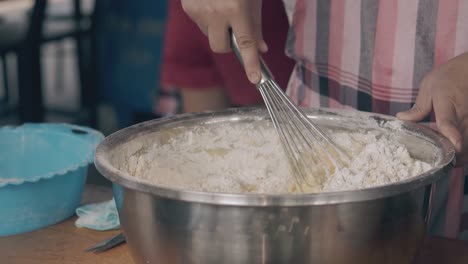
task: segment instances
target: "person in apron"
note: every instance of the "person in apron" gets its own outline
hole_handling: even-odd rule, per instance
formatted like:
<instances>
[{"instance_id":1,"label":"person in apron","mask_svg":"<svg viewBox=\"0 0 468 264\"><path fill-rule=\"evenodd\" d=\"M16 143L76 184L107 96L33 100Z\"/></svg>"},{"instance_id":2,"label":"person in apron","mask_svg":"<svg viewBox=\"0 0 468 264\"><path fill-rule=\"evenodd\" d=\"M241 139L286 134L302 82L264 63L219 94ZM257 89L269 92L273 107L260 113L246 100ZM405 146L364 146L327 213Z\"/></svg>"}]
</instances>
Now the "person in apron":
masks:
<instances>
[{"instance_id":1,"label":"person in apron","mask_svg":"<svg viewBox=\"0 0 468 264\"><path fill-rule=\"evenodd\" d=\"M290 24L286 49L287 55L295 60L296 64L288 85L287 93L298 105L312 107L347 108L396 116L401 119L414 122L427 121L435 122L435 127L453 143L457 153L456 167L450 177L446 199L438 201L440 210L432 227L431 233L455 238L459 233L465 170L463 166L468 163L468 0L443 1L439 0L351 0L335 1L303 0L284 0ZM208 37L211 49L216 52L230 52L228 28L232 29L238 40L247 76L252 83L256 83L261 79L257 54L267 52L269 46L262 37L261 22L262 0L182 0L183 8ZM262 2L268 6L268 0Z\"/></svg>"}]
</instances>

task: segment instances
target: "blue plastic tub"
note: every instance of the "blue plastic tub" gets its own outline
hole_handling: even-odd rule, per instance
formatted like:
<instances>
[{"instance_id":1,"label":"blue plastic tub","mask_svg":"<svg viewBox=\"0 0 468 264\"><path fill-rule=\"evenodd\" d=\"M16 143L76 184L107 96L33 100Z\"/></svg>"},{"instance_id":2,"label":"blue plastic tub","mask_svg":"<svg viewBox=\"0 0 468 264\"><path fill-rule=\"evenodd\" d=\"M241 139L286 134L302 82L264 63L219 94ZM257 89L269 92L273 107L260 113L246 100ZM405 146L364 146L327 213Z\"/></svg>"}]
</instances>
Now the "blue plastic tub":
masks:
<instances>
[{"instance_id":1,"label":"blue plastic tub","mask_svg":"<svg viewBox=\"0 0 468 264\"><path fill-rule=\"evenodd\" d=\"M102 134L94 130L88 128L64 124L27 124L17 127L0 127L0 236L14 235L42 228L62 221L73 215L80 202L82 193L86 179L88 165L93 162L95 149L98 143L104 138Z\"/></svg>"}]
</instances>

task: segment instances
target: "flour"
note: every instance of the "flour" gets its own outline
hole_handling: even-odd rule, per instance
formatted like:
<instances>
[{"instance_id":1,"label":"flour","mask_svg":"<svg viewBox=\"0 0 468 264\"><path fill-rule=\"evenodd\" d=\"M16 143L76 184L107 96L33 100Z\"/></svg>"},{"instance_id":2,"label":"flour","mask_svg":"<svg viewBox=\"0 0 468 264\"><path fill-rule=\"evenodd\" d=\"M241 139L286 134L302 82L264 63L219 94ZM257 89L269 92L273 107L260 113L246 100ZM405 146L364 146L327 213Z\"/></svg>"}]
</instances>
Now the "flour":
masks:
<instances>
[{"instance_id":1,"label":"flour","mask_svg":"<svg viewBox=\"0 0 468 264\"><path fill-rule=\"evenodd\" d=\"M342 133L334 134L335 139L339 145L346 149L353 149L357 152L349 167L340 169L335 173L329 176L323 187L323 191L334 191L359 189L384 185L401 181L420 174L430 169L430 165L426 163L412 158L404 145L398 143L388 135L379 135L368 132L365 134L346 134ZM359 151L351 142L362 144Z\"/></svg>"},{"instance_id":2,"label":"flour","mask_svg":"<svg viewBox=\"0 0 468 264\"><path fill-rule=\"evenodd\" d=\"M234 193L284 193L297 192L294 177L275 131L270 123L260 121L255 123L243 123L198 127L182 131L174 131L167 143L151 145L142 152L131 156L119 167L140 180L161 186L211 192ZM350 166L342 168L329 175L325 175L325 180L310 189L311 192L352 190L384 185L404 180L422 173L430 169L431 165L412 158L405 146L400 143L390 134L375 130L353 132L345 131L327 131L334 141L353 158Z\"/></svg>"}]
</instances>

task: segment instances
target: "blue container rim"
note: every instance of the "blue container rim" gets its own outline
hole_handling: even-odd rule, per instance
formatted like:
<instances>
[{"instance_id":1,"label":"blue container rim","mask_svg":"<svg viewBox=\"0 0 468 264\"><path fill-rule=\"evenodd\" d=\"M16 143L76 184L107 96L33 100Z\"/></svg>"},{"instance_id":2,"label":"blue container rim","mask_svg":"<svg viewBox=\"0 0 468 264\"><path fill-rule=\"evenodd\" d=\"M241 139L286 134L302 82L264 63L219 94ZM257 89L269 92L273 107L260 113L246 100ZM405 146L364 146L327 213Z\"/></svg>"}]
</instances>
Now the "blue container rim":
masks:
<instances>
[{"instance_id":1,"label":"blue container rim","mask_svg":"<svg viewBox=\"0 0 468 264\"><path fill-rule=\"evenodd\" d=\"M73 136L81 138L84 144L89 144L89 151L83 155L84 156L73 165L67 168L52 171L34 176L26 179L24 178L0 178L0 188L13 185L20 185L24 183L34 183L46 179L50 179L57 176L64 175L83 167L93 163L94 159L95 150L98 144L104 139L104 135L98 131L87 127L63 123L26 123L19 126L4 126L0 127L0 134L5 132L14 133L26 129L37 132L49 130L62 134L67 137Z\"/></svg>"}]
</instances>

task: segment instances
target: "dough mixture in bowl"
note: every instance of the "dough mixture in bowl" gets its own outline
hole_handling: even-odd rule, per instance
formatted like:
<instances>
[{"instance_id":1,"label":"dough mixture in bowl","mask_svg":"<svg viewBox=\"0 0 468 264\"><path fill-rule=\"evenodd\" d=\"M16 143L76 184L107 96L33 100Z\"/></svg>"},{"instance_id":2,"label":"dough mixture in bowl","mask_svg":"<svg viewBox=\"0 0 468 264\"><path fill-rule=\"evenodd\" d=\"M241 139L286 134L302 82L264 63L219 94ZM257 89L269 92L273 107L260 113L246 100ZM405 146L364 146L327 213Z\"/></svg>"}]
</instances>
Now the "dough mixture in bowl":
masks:
<instances>
[{"instance_id":1,"label":"dough mixture in bowl","mask_svg":"<svg viewBox=\"0 0 468 264\"><path fill-rule=\"evenodd\" d=\"M118 167L141 181L161 186L180 188L198 191L229 193L266 193L271 194L299 192L291 169L283 151L276 132L269 121L226 123L211 125L197 126L181 129L174 128L164 132L165 142L156 139L152 145L147 145L120 163ZM430 169L432 165L413 158L405 146L399 142L393 133L370 129L353 131L345 130L334 130L326 131L335 142L353 158L349 167L342 168L329 175L325 175L320 184L302 189L311 192L324 192L361 189L398 182L420 174Z\"/></svg>"}]
</instances>

